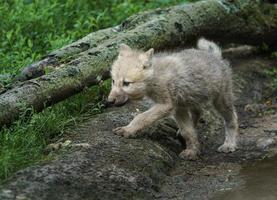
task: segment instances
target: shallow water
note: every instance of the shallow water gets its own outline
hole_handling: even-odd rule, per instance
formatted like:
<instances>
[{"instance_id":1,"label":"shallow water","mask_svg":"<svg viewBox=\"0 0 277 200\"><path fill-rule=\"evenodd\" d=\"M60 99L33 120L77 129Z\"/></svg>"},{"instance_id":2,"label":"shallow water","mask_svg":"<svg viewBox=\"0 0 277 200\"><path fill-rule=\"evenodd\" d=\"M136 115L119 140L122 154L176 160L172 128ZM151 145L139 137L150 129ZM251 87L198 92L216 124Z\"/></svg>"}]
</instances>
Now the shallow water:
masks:
<instances>
[{"instance_id":1,"label":"shallow water","mask_svg":"<svg viewBox=\"0 0 277 200\"><path fill-rule=\"evenodd\" d=\"M277 156L265 159L257 162L251 165L247 165L240 171L240 175L245 182L243 185L238 188L223 192L218 194L213 200L277 200Z\"/></svg>"}]
</instances>

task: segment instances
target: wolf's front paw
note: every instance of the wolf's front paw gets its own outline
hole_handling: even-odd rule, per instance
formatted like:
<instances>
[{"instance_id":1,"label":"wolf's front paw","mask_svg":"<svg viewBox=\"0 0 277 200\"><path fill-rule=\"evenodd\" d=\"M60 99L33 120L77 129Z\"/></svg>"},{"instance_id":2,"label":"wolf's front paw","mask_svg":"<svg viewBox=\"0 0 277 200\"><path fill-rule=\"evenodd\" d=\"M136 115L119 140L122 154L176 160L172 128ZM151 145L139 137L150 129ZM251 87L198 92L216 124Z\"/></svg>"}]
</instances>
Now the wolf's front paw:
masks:
<instances>
[{"instance_id":1,"label":"wolf's front paw","mask_svg":"<svg viewBox=\"0 0 277 200\"><path fill-rule=\"evenodd\" d=\"M217 151L219 152L228 153L234 152L237 148L236 144L231 144L225 143L219 147Z\"/></svg>"},{"instance_id":2,"label":"wolf's front paw","mask_svg":"<svg viewBox=\"0 0 277 200\"><path fill-rule=\"evenodd\" d=\"M186 160L196 160L198 157L198 151L193 149L186 149L182 151L179 155L180 158Z\"/></svg>"},{"instance_id":3,"label":"wolf's front paw","mask_svg":"<svg viewBox=\"0 0 277 200\"><path fill-rule=\"evenodd\" d=\"M120 136L122 136L126 138L131 138L135 136L135 131L134 131L130 128L128 126L124 126L122 127L118 127L114 129L113 130L114 133Z\"/></svg>"}]
</instances>

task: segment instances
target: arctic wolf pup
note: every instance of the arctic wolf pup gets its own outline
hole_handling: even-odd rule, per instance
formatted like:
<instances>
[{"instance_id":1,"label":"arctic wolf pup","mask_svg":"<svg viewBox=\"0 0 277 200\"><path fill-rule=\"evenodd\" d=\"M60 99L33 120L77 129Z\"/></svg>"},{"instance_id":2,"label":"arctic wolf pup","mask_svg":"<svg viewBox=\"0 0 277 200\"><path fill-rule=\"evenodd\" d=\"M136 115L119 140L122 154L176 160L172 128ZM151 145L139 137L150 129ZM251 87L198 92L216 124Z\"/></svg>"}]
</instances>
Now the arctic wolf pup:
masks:
<instances>
[{"instance_id":1,"label":"arctic wolf pup","mask_svg":"<svg viewBox=\"0 0 277 200\"><path fill-rule=\"evenodd\" d=\"M218 151L227 153L235 151L237 147L237 140L238 130L237 117L233 103L232 83L231 72L227 62L222 59L220 48L214 43L202 38L198 42L197 49L188 49L173 53L166 53L154 54L154 48L144 52L132 49L124 43L119 47L119 54L112 66L111 72L112 80L112 88L108 98L108 102L117 106L123 105L127 100L140 99L146 96L155 102L154 106L147 111L136 116L127 126L115 128L113 131L117 134L126 137L130 137L134 136L136 132L150 125L156 121L172 114L179 128L179 132L186 142L186 149L180 153L180 158L192 159L196 159L199 152L199 145L197 133L195 128L201 113L200 109L201 105L210 101L213 103L216 109L223 117L225 126L225 141L223 145L218 148Z\"/></svg>"}]
</instances>

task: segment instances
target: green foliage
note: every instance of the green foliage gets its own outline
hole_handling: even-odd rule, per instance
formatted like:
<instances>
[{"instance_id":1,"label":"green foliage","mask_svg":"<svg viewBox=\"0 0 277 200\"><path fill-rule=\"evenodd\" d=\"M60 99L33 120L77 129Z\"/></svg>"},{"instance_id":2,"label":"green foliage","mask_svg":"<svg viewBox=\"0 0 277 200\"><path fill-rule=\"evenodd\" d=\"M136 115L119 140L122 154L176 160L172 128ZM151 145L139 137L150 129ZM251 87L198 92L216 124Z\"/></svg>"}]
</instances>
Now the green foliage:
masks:
<instances>
[{"instance_id":1,"label":"green foliage","mask_svg":"<svg viewBox=\"0 0 277 200\"><path fill-rule=\"evenodd\" d=\"M266 75L270 77L272 81L271 85L272 83L272 88L276 88L277 86L277 67L273 67L269 69L266 69L265 71Z\"/></svg>"},{"instance_id":2,"label":"green foliage","mask_svg":"<svg viewBox=\"0 0 277 200\"><path fill-rule=\"evenodd\" d=\"M275 51L271 53L271 58L277 58L277 51Z\"/></svg>"},{"instance_id":3,"label":"green foliage","mask_svg":"<svg viewBox=\"0 0 277 200\"><path fill-rule=\"evenodd\" d=\"M90 116L101 112L103 107L102 101L104 96L106 96L111 82L107 81L100 87L96 86L86 90L64 101L46 109L42 112L33 114L32 117L28 117L34 111L30 110L26 110L25 114L9 128L3 128L0 132L0 180L5 179L18 169L29 165L37 161L48 158L44 154L45 146L58 136L61 137L65 130L76 125Z\"/></svg>"},{"instance_id":4,"label":"green foliage","mask_svg":"<svg viewBox=\"0 0 277 200\"><path fill-rule=\"evenodd\" d=\"M0 73L15 73L21 68L39 59L48 52L61 47L84 36L89 33L105 27L113 26L120 23L125 18L137 12L151 8L162 7L175 4L185 0L161 0L153 1L131 0L111 0L99 1L83 0L79 1L73 0L0 0L0 42L1 46L0 51Z\"/></svg>"}]
</instances>

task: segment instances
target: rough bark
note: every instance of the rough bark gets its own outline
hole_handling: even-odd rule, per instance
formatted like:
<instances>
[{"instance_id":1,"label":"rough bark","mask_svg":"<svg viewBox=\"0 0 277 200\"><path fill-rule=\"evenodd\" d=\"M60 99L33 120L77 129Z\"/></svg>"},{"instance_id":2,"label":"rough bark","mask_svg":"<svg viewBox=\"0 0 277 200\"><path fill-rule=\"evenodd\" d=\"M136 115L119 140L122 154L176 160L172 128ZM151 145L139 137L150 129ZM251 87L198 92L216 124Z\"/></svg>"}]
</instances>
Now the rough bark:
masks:
<instances>
[{"instance_id":1,"label":"rough bark","mask_svg":"<svg viewBox=\"0 0 277 200\"><path fill-rule=\"evenodd\" d=\"M202 36L218 41L231 42L229 41L252 44L257 44L262 42L275 43L277 31L277 15L276 8L272 5L250 0L208 0L190 4L186 4L168 8L156 10L139 14L126 19L122 24L116 27L103 30L93 33L74 43L51 53L43 60L35 64L31 67L34 71L30 70L23 71L22 79L31 78L34 76L41 76L37 78L23 82L17 85L0 95L0 125L6 124L10 123L19 117L22 112L28 107L33 107L35 111L40 111L46 106L62 100L80 91L85 87L97 84L100 80L108 78L108 70L110 65L117 53L117 48L119 44L124 42L135 48L146 49L152 47L158 50L167 49L192 43L197 37ZM56 70L48 74L42 76L45 66L54 66ZM36 71L36 69L40 69L43 71Z\"/></svg>"}]
</instances>

